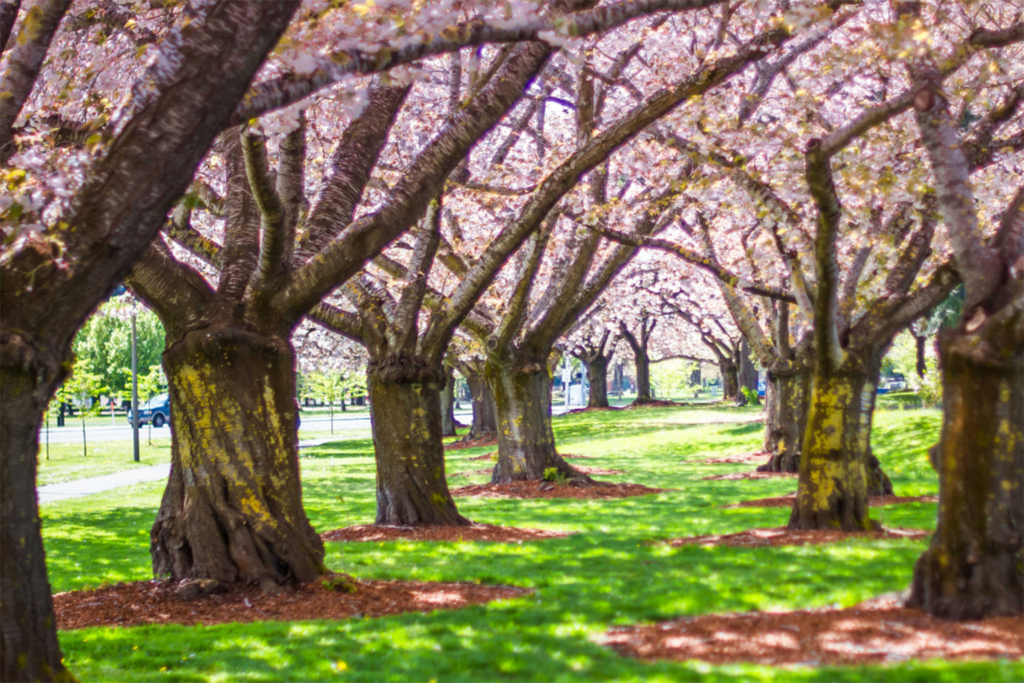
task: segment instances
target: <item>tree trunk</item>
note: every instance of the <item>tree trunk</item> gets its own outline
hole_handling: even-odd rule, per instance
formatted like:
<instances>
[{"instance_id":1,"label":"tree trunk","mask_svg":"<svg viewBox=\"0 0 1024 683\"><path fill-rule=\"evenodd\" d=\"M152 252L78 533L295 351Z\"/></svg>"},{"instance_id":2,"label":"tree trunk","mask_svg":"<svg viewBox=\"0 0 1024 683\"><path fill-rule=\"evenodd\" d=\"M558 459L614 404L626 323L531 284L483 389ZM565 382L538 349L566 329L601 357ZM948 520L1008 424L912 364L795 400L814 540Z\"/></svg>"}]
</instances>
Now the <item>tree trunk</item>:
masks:
<instances>
[{"instance_id":1,"label":"tree trunk","mask_svg":"<svg viewBox=\"0 0 1024 683\"><path fill-rule=\"evenodd\" d=\"M635 371L636 369L637 391L636 402L640 403L653 400L651 392L650 381L650 361L645 350L641 350L640 352L634 353Z\"/></svg>"},{"instance_id":2,"label":"tree trunk","mask_svg":"<svg viewBox=\"0 0 1024 683\"><path fill-rule=\"evenodd\" d=\"M800 462L798 492L789 524L790 529L839 529L847 531L871 529L868 510L868 479L867 456L870 432L870 412L865 410L864 389L869 384L863 371L828 374L817 371L812 384L807 423Z\"/></svg>"},{"instance_id":3,"label":"tree trunk","mask_svg":"<svg viewBox=\"0 0 1024 683\"><path fill-rule=\"evenodd\" d=\"M778 371L768 371L766 385L765 430L763 449L771 454L771 459L764 467L766 471L785 472L798 472L799 468L801 448L807 421L807 411L809 398L810 372L805 370L795 372L786 370Z\"/></svg>"},{"instance_id":4,"label":"tree trunk","mask_svg":"<svg viewBox=\"0 0 1024 683\"><path fill-rule=\"evenodd\" d=\"M0 376L0 535L0 681L51 681L74 680L63 664L57 636L36 494L36 474L38 450L38 432L47 404L60 382L57 371L50 367L48 372L36 367L35 359L26 354L21 358L13 334L12 340L4 339Z\"/></svg>"},{"instance_id":5,"label":"tree trunk","mask_svg":"<svg viewBox=\"0 0 1024 683\"><path fill-rule=\"evenodd\" d=\"M587 478L575 470L557 454L551 424L551 382L546 365L542 362L519 366L500 366L489 361L487 367L487 377L493 392L498 422L498 460L492 476L492 483L544 479L545 471L553 468L568 478Z\"/></svg>"},{"instance_id":6,"label":"tree trunk","mask_svg":"<svg viewBox=\"0 0 1024 683\"><path fill-rule=\"evenodd\" d=\"M213 326L190 332L165 352L164 359L174 420L171 475L150 537L154 574L175 578L205 578L223 582L241 581L260 584L266 592L274 592L278 583L311 581L323 572L324 546L303 511L298 460L294 354L285 339L224 326Z\"/></svg>"},{"instance_id":7,"label":"tree trunk","mask_svg":"<svg viewBox=\"0 0 1024 683\"><path fill-rule=\"evenodd\" d=\"M757 398L758 378L759 372L752 362L750 345L745 338L741 338L740 357L740 361L738 371L738 378L739 390L742 394L742 389L746 388L749 392L755 405L760 404Z\"/></svg>"},{"instance_id":8,"label":"tree trunk","mask_svg":"<svg viewBox=\"0 0 1024 683\"><path fill-rule=\"evenodd\" d=\"M616 392L617 398L621 399L623 390L623 366L621 362L617 362L614 366L613 379L613 390Z\"/></svg>"},{"instance_id":9,"label":"tree trunk","mask_svg":"<svg viewBox=\"0 0 1024 683\"><path fill-rule=\"evenodd\" d=\"M442 437L451 437L457 435L454 412L455 399L454 392L454 374L450 369L446 369L444 377L445 379L445 387L440 391L441 409L441 433Z\"/></svg>"},{"instance_id":10,"label":"tree trunk","mask_svg":"<svg viewBox=\"0 0 1024 683\"><path fill-rule=\"evenodd\" d=\"M383 376L379 364L373 363L368 371L368 385L371 403L371 420L377 472L377 507L376 524L404 526L429 525L470 525L470 521L459 514L447 485L441 431L441 404L439 384L435 378L419 381L396 381L393 377Z\"/></svg>"},{"instance_id":11,"label":"tree trunk","mask_svg":"<svg viewBox=\"0 0 1024 683\"><path fill-rule=\"evenodd\" d=\"M1008 334L1000 339L1002 348L960 327L940 335L944 422L935 460L939 474L939 494L938 527L928 550L916 562L910 604L937 616L959 619L975 619L1024 613L1024 401L1024 350Z\"/></svg>"},{"instance_id":12,"label":"tree trunk","mask_svg":"<svg viewBox=\"0 0 1024 683\"><path fill-rule=\"evenodd\" d=\"M472 401L472 424L467 439L474 439L488 435L495 436L497 432L497 421L493 395L489 384L482 375L470 375L467 379Z\"/></svg>"},{"instance_id":13,"label":"tree trunk","mask_svg":"<svg viewBox=\"0 0 1024 683\"><path fill-rule=\"evenodd\" d=\"M608 399L607 376L607 370L608 362L606 357L602 356L598 356L586 364L587 376L590 389L588 404L588 408L605 408L609 407Z\"/></svg>"},{"instance_id":14,"label":"tree trunk","mask_svg":"<svg viewBox=\"0 0 1024 683\"><path fill-rule=\"evenodd\" d=\"M741 395L739 391L738 371L735 363L730 359L719 361L719 369L722 377L723 395L722 401L736 402Z\"/></svg>"}]
</instances>

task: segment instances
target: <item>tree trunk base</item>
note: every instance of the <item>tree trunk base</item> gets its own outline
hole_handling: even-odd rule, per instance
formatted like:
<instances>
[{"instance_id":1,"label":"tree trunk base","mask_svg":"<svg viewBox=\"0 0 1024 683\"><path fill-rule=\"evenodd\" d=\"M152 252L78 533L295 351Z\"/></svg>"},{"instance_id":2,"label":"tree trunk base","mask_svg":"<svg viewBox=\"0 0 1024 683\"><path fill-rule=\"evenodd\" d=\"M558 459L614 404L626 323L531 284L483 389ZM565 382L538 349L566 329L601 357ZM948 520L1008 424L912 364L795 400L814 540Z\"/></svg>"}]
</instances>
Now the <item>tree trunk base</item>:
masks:
<instances>
[{"instance_id":1,"label":"tree trunk base","mask_svg":"<svg viewBox=\"0 0 1024 683\"><path fill-rule=\"evenodd\" d=\"M164 354L174 420L171 473L150 538L154 575L182 579L205 579L227 584L236 581L259 584L266 592L274 592L279 584L311 581L325 572L323 543L308 521L302 505L298 459L294 361L287 341L227 327L209 327L189 333Z\"/></svg>"},{"instance_id":2,"label":"tree trunk base","mask_svg":"<svg viewBox=\"0 0 1024 683\"><path fill-rule=\"evenodd\" d=\"M434 525L467 526L473 523L459 513L447 485L441 429L441 402L439 381L428 376L411 382L383 376L385 363L374 362L367 373L371 400L371 416L377 472L377 510L375 523L380 525L413 526Z\"/></svg>"}]
</instances>

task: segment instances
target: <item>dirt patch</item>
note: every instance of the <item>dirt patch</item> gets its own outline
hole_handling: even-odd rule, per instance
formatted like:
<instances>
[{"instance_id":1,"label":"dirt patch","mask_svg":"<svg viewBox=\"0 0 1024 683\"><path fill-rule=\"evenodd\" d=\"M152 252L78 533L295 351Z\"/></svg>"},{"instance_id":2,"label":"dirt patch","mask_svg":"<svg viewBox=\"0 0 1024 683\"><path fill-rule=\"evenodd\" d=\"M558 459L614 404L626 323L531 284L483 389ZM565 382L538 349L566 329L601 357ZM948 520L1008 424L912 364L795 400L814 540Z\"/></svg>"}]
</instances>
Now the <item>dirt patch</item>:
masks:
<instances>
[{"instance_id":1,"label":"dirt patch","mask_svg":"<svg viewBox=\"0 0 1024 683\"><path fill-rule=\"evenodd\" d=\"M496 438L492 435L484 435L471 440L461 439L452 442L445 445L445 450L457 450L481 447L496 446L497 444Z\"/></svg>"},{"instance_id":2,"label":"dirt patch","mask_svg":"<svg viewBox=\"0 0 1024 683\"><path fill-rule=\"evenodd\" d=\"M782 472L763 472L750 471L746 472L733 473L709 476L701 478L701 480L754 480L767 479L781 477L796 477L798 473Z\"/></svg>"},{"instance_id":3,"label":"dirt patch","mask_svg":"<svg viewBox=\"0 0 1024 683\"><path fill-rule=\"evenodd\" d=\"M1024 653L1024 619L1005 617L967 623L941 620L914 609L873 607L861 605L853 608L710 615L645 626L612 629L601 640L620 654L647 660L699 660L713 664L751 663L777 665L858 665L902 662L907 660L1020 658Z\"/></svg>"},{"instance_id":4,"label":"dirt patch","mask_svg":"<svg viewBox=\"0 0 1024 683\"><path fill-rule=\"evenodd\" d=\"M123 583L94 590L61 593L53 597L58 629L66 630L97 626L133 626L149 624L209 625L234 622L283 621L383 616L409 612L428 612L441 609L452 609L525 595L527 590L503 586L491 586L463 583L431 583L388 581L364 582L337 575L324 580L284 589L276 595L268 595L255 585L233 585L224 592L185 601L174 597L178 582L156 581ZM341 590L329 588L332 580L336 581ZM354 588L356 592L348 592L343 588Z\"/></svg>"},{"instance_id":5,"label":"dirt patch","mask_svg":"<svg viewBox=\"0 0 1024 683\"><path fill-rule=\"evenodd\" d=\"M475 524L471 526L428 526L406 527L375 525L360 525L329 531L320 536L325 541L355 542L368 541L386 541L402 539L421 541L440 541L444 542L463 541L480 541L512 543L566 537L570 533L526 528L505 527L485 524Z\"/></svg>"},{"instance_id":6,"label":"dirt patch","mask_svg":"<svg viewBox=\"0 0 1024 683\"><path fill-rule=\"evenodd\" d=\"M596 456L591 456L572 454L560 454L560 457L567 460L572 459L594 459Z\"/></svg>"},{"instance_id":7,"label":"dirt patch","mask_svg":"<svg viewBox=\"0 0 1024 683\"><path fill-rule=\"evenodd\" d=\"M931 495L910 497L888 495L884 496L869 496L869 506L878 507L890 505L920 502L921 503L938 503L938 497ZM795 501L796 493L790 495L750 500L724 506L724 508L765 507L792 507Z\"/></svg>"},{"instance_id":8,"label":"dirt patch","mask_svg":"<svg viewBox=\"0 0 1024 683\"><path fill-rule=\"evenodd\" d=\"M848 532L828 530L808 530L792 531L784 527L772 528L752 529L737 533L721 535L707 535L676 539L666 542L670 545L677 546L689 545L743 547L770 547L825 544L857 538L884 539L923 539L931 537L931 532L917 529L887 528L880 531Z\"/></svg>"},{"instance_id":9,"label":"dirt patch","mask_svg":"<svg viewBox=\"0 0 1024 683\"><path fill-rule=\"evenodd\" d=\"M641 401L635 400L623 408L627 410L650 407L689 407L693 404L682 402L676 402L668 400L649 399Z\"/></svg>"},{"instance_id":10,"label":"dirt patch","mask_svg":"<svg viewBox=\"0 0 1024 683\"><path fill-rule=\"evenodd\" d=\"M599 481L597 485L588 485L582 482L572 481L558 484L544 481L524 481L505 484L482 484L462 487L450 490L454 497L513 498L527 499L540 498L605 499L622 498L664 493L667 489L652 488L638 484L618 484Z\"/></svg>"},{"instance_id":11,"label":"dirt patch","mask_svg":"<svg viewBox=\"0 0 1024 683\"><path fill-rule=\"evenodd\" d=\"M685 465L691 462L695 462L699 464L738 464L761 463L765 461L771 454L767 452L759 451L757 452L746 453L729 456L714 458L709 458L693 461L682 461Z\"/></svg>"}]
</instances>

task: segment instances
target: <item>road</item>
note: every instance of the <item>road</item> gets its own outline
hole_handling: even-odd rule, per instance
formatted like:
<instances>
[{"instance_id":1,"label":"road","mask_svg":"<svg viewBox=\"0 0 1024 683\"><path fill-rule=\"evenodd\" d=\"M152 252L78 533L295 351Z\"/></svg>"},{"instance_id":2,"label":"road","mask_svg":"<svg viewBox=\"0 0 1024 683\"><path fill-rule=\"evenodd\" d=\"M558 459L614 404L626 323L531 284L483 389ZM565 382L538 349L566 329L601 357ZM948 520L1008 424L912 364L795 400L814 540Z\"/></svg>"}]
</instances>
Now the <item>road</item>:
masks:
<instances>
[{"instance_id":1,"label":"road","mask_svg":"<svg viewBox=\"0 0 1024 683\"><path fill-rule=\"evenodd\" d=\"M87 440L91 442L108 441L131 441L132 431L125 418L119 416L117 425L92 425L86 427ZM370 430L370 420L368 411L357 413L335 413L334 426L335 431L344 431L360 429ZM65 443L79 443L82 438L81 424L71 424L61 427L49 427L49 440L50 444ZM303 417L300 429L304 432L326 432L330 430L330 420L329 416L318 413L316 415ZM454 415L458 421L468 425L471 421L472 415L471 410L457 410ZM152 428L152 439L164 439L170 437L170 430L167 426L160 428ZM558 405L553 407L553 414L558 415L566 411L565 406ZM147 438L146 430L150 430L150 426L141 426L141 438ZM45 443L45 428L40 430L40 443Z\"/></svg>"}]
</instances>

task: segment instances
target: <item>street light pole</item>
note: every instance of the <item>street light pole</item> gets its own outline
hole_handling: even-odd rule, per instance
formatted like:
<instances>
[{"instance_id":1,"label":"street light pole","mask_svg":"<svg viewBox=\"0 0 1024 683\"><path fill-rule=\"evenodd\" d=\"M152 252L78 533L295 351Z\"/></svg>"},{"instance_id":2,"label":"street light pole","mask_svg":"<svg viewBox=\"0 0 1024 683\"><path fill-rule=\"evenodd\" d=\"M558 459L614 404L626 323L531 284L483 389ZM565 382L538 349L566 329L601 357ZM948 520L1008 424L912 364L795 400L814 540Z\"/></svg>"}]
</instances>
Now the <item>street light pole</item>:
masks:
<instances>
[{"instance_id":1,"label":"street light pole","mask_svg":"<svg viewBox=\"0 0 1024 683\"><path fill-rule=\"evenodd\" d=\"M134 304L133 303L131 317L131 348L132 382L131 408L132 412L133 444L133 456L134 462L140 462L140 449L138 411L138 383L137 372L138 368L137 345L136 313Z\"/></svg>"}]
</instances>

